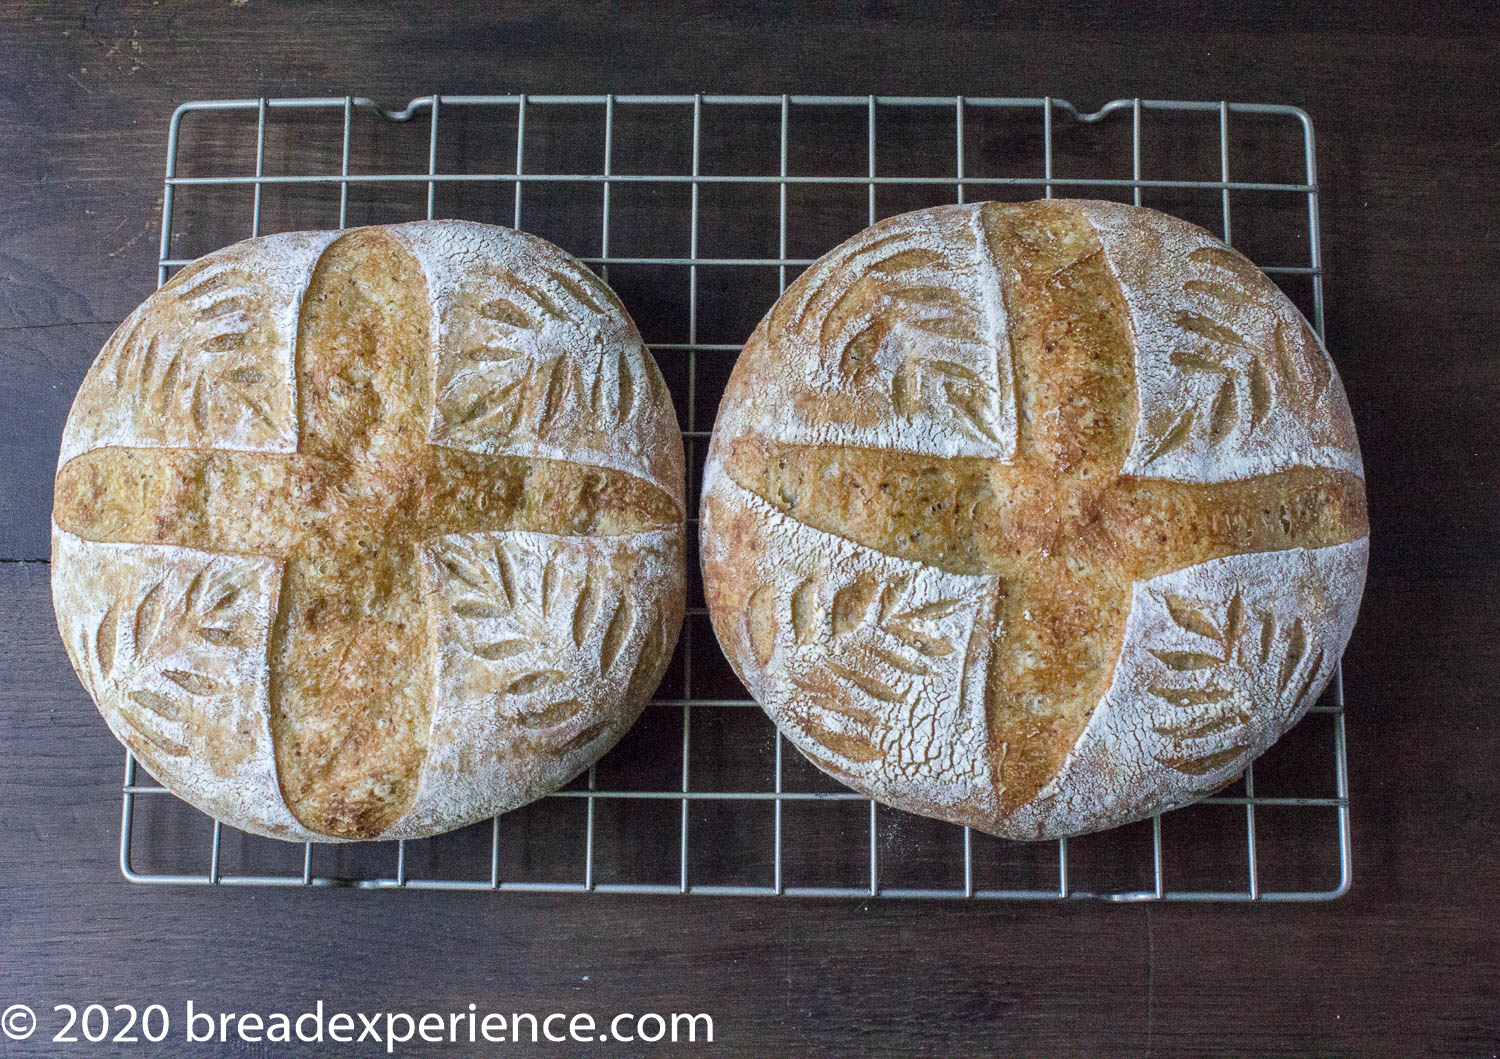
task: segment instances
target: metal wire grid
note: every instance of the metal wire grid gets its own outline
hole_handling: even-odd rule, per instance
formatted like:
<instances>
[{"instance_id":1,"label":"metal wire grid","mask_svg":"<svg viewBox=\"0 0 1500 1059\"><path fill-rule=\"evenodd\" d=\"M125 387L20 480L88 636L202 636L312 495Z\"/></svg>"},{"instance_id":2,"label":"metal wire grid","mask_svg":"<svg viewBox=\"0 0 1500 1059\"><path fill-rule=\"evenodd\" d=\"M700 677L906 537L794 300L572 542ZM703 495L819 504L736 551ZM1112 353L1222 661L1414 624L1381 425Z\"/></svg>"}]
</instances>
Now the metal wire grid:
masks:
<instances>
[{"instance_id":1,"label":"metal wire grid","mask_svg":"<svg viewBox=\"0 0 1500 1059\"><path fill-rule=\"evenodd\" d=\"M688 268L687 342L653 344L655 354L685 355L688 363L688 428L684 433L689 452L710 434L696 421L698 354L733 357L739 346L698 342L698 272L701 267L729 265L776 267L783 291L793 269L813 262L787 257L787 188L796 184L866 186L869 224L877 221L876 192L883 185L948 185L961 203L970 189L1009 186L1037 189L1049 199L1057 187L1129 188L1137 205L1145 188L1218 190L1222 200L1222 238L1231 241L1231 192L1281 192L1306 196L1308 265L1265 267L1265 272L1309 276L1312 290L1312 325L1323 334L1324 311L1314 133L1310 117L1299 108L1276 104L1118 99L1089 114L1057 98L744 95L516 95L419 97L397 112L364 97L216 100L184 103L173 113L169 132L157 283L189 260L171 257L175 192L180 186L253 186L250 236L260 235L263 187L275 184L339 185L338 227L346 227L350 184L426 184L426 217L433 218L439 184L509 183L514 187L513 227L523 227L524 188L550 182L598 184L602 198L598 256L579 256L606 275L609 265L674 265ZM1256 797L1253 766L1244 773L1244 796L1213 796L1200 803L1243 807L1248 871L1243 889L1169 889L1161 815L1151 820L1152 887L1105 891L1076 887L1070 879L1068 839L1056 842L1056 867L1025 888L990 888L977 884L973 833L962 827L962 887L901 887L882 882L876 803L850 791L784 790L784 737L775 736L775 781L771 791L701 791L692 789L689 765L694 710L756 707L752 700L694 698L692 665L693 618L707 611L690 607L680 646L683 691L680 699L657 699L652 706L681 709L682 763L678 790L600 790L591 767L585 789L563 789L549 798L586 800L581 878L535 881L501 877L502 817L491 820L489 878L414 877L408 870L407 841L397 843L392 874L349 878L314 873L314 843L305 844L300 874L233 874L221 870L222 824L216 821L202 872L137 871L132 865L136 798L170 794L163 786L140 782L134 756L126 755L119 854L123 875L138 883L567 892L672 893L767 896L1010 899L1098 898L1114 901L1308 901L1340 898L1352 884L1352 866L1342 665L1313 713L1332 715L1335 795L1331 797ZM783 805L803 800L868 804L868 875L846 886L797 886L783 880ZM595 805L603 799L653 799L681 803L678 883L603 882L595 878ZM773 872L764 885L718 885L695 882L690 875L689 806L702 801L773 803ZM1256 809L1267 806L1334 808L1339 882L1330 889L1278 890L1262 888L1257 858ZM709 258L699 256L699 187L717 183L775 185L779 190L779 252L776 258ZM630 183L690 185L689 249L687 257L626 257L610 255L610 188ZM692 108L692 162L689 174L630 174L611 172L616 108L642 105ZM704 174L700 168L704 106L779 108L781 160L776 174ZM797 175L787 172L791 113L803 107L864 108L867 128L867 166L861 175ZM1149 111L1217 113L1220 172L1218 180L1145 179L1142 175L1142 117ZM918 107L951 114L956 144L953 176L890 176L877 173L877 119L883 107ZM517 123L514 172L438 172L439 118L447 107L513 107ZM1036 112L1041 119L1043 152L1038 176L973 175L965 170L965 114L994 109ZM530 108L602 107L602 163L598 172L556 173L526 171L526 120ZM266 114L282 108L342 111L341 165L338 174L265 174ZM252 110L256 116L255 172L243 175L177 176L179 131L186 114ZM1305 178L1292 183L1236 182L1230 175L1230 118L1236 114L1291 118L1301 125ZM1131 179L1055 176L1053 125L1059 115L1088 125L1118 115L1127 114L1131 123ZM426 173L350 173L351 129L356 108L369 109L396 123L426 115L430 124Z\"/></svg>"}]
</instances>

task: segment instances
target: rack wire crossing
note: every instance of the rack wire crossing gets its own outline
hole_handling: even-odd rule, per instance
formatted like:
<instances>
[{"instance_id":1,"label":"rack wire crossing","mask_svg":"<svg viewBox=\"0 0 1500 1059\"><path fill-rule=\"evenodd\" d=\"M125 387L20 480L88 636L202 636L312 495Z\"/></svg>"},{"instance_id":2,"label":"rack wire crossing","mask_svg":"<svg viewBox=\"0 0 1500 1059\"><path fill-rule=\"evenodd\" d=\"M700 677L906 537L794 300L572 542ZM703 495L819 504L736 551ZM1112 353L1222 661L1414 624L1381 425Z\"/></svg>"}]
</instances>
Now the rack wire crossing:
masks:
<instances>
[{"instance_id":1,"label":"rack wire crossing","mask_svg":"<svg viewBox=\"0 0 1500 1059\"><path fill-rule=\"evenodd\" d=\"M197 101L178 106L169 125L157 283L192 259L174 256L180 197L206 187L251 189L249 228L210 233L219 243L261 234L267 188L337 188L337 227L349 226L352 187L425 187L425 217L436 217L440 189L487 185L512 189L511 226L526 226L528 195L550 186L597 197L600 220L596 246L565 246L608 280L611 266L684 270L687 288L684 341L651 342L655 356L685 359L685 437L691 470L709 433L699 418L702 359L733 360L739 344L700 341L700 278L705 268L774 269L778 292L813 258L789 256L789 193L833 196L863 187L866 224L879 220L881 192L913 189L965 199L1083 190L1142 203L1143 193L1215 194L1224 241L1232 239L1236 196L1304 198L1306 262L1262 265L1271 275L1309 284L1311 323L1323 334L1324 310L1314 133L1310 116L1291 105L1118 99L1091 113L1055 98L760 95L515 95L418 97L397 111L357 96ZM1198 805L1243 810L1243 887L1173 884L1179 870L1219 855L1206 824L1191 824L1193 808L1153 819L1137 853L1143 885L1095 885L1080 879L1066 839L1053 844L1053 858L1020 857L1006 886L989 884L1012 845L957 827L915 852L940 863L951 885L908 885L883 863L882 807L829 783L802 790L788 778L799 762L762 716L774 744L772 773L763 789L695 787L695 713L758 710L739 688L716 688L694 671L715 648L702 606L690 606L678 651L680 695L659 698L647 709L676 711L681 721L678 782L600 787L597 769L544 801L584 805L578 836L548 834L546 842L582 846L582 869L568 878L508 875L502 855L518 811L463 834L488 844L488 875L413 871L413 847L444 838L396 843L390 870L321 872L315 863L340 847L305 845L295 870L225 870L226 849L236 843L245 854L257 841L215 822L201 865L140 866L141 799L171 798L126 755L119 850L123 875L138 883L870 898L875 897L1033 900L1095 898L1117 901L1308 901L1338 898L1352 885L1352 866L1342 667L1303 725L1331 724L1331 736L1320 767L1331 773L1331 791L1257 796L1254 765L1245 774L1241 793L1220 793ZM601 878L597 866L599 804L677 802L676 862L649 880ZM707 256L700 254L706 188L774 188L777 203L775 256ZM686 254L657 256L616 254L611 245L614 189L683 189L688 189ZM835 840L868 853L836 859L860 876L801 884L788 849L799 835L789 820L793 806L867 804L860 834L847 826ZM618 115L631 107L682 111L692 123L689 172L621 172L616 164ZM1188 117L1216 125L1218 173L1211 180L1145 176L1142 132L1150 115ZM1260 843L1267 833L1256 811L1272 810L1331 814L1331 828L1300 839L1299 855L1332 861L1327 885L1263 886ZM724 108L769 119L780 152L772 172L704 170L704 111ZM254 114L254 172L182 175L184 120ZM515 129L514 165L508 173L438 166L448 114L502 113ZM1285 181L1242 181L1231 176L1231 120L1292 122L1300 141L1300 165ZM766 868L763 882L706 882L695 873L694 808L716 804L749 813L770 809L769 858L732 826L706 836L724 863ZM864 123L862 173L793 172L789 161L798 119L836 113ZM288 112L329 114L342 133L326 152L337 171L267 173L268 120ZM527 148L539 116L560 111L597 112L597 168L564 172L529 168ZM425 172L354 172L350 147L361 114L387 123L427 122ZM1129 121L1129 178L1056 173L1059 119L1083 127ZM881 172L883 115L914 114L953 139L952 175ZM975 127L996 114L1040 123L1040 155L1031 174L986 172L975 160ZM1168 846L1163 833L1181 821L1185 842ZM674 866L672 882L657 877Z\"/></svg>"}]
</instances>

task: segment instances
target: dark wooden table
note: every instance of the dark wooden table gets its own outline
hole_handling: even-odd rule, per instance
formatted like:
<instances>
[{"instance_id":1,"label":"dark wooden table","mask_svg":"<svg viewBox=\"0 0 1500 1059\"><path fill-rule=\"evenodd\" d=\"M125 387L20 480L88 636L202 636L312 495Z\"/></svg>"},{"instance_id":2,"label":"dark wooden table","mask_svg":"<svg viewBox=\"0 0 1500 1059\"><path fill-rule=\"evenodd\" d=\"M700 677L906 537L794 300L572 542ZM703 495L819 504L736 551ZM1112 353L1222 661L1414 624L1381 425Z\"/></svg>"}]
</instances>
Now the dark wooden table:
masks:
<instances>
[{"instance_id":1,"label":"dark wooden table","mask_svg":"<svg viewBox=\"0 0 1500 1059\"><path fill-rule=\"evenodd\" d=\"M534 3L501 10L164 2L8 5L0 17L0 344L6 369L0 411L0 1003L163 1002L237 1011L294 1010L319 998L336 1008L705 1011L716 1019L714 1054L1274 1053L1491 1054L1500 1046L1500 850L1497 846L1500 540L1496 255L1500 248L1500 22L1486 9L1279 4L1212 17L1195 5L1139 5L1129 20L1100 8L1036 17L884 5L741 11ZM1359 425L1368 467L1374 550L1363 614L1346 657L1357 882L1346 900L1311 907L1039 906L150 888L124 883L115 864L121 754L68 667L49 609L46 526L59 431L76 384L111 329L153 286L166 123L175 104L193 98L362 93L397 102L430 93L713 91L1045 95L1093 106L1116 96L1282 101L1304 105L1318 120L1330 335ZM53 1046L0 1044L0 1054L75 1054Z\"/></svg>"}]
</instances>

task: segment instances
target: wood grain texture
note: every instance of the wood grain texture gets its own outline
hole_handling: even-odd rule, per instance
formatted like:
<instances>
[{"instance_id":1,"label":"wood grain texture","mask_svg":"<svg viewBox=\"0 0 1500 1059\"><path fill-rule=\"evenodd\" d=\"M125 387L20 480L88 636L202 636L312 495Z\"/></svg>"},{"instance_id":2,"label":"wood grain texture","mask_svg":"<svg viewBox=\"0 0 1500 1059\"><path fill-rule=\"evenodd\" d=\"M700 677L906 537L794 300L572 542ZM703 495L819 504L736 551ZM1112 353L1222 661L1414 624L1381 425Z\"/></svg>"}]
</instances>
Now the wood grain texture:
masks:
<instances>
[{"instance_id":1,"label":"wood grain texture","mask_svg":"<svg viewBox=\"0 0 1500 1059\"><path fill-rule=\"evenodd\" d=\"M0 988L6 1000L196 1001L260 1011L298 999L283 981L319 981L329 1005L458 1008L473 1000L522 1009L711 1011L723 1054L1259 1053L1490 1054L1500 1043L1500 923L1493 914L1500 650L1496 404L1494 259L1500 112L1492 71L1500 30L1493 8L1309 5L1161 5L1125 24L1109 5L1039 16L877 5L857 10L656 11L540 3L435 15L427 5L329 5L315 21L296 8L164 1L160 4L14 5L1 14L0 145L0 343L7 372L0 421L0 559L43 558L52 477L66 404L105 336L153 287L166 119L189 98L360 92L393 102L431 91L748 91L1048 94L1091 107L1116 96L1284 101L1307 107L1318 123L1330 346L1348 389L1366 459L1374 549L1363 613L1346 656L1357 878L1350 898L1322 908L961 906L872 903L167 890L125 885L115 866L120 754L68 667L50 615L45 565L0 562Z\"/></svg>"}]
</instances>

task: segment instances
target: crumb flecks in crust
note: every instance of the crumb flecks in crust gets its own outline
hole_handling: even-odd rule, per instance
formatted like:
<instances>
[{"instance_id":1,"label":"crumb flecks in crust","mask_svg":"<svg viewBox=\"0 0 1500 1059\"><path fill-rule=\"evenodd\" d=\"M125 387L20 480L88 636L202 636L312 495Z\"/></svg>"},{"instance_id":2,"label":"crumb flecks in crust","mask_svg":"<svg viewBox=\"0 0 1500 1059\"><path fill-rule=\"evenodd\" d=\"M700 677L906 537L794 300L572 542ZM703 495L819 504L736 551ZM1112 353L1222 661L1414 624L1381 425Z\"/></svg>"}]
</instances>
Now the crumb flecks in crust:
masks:
<instances>
[{"instance_id":1,"label":"crumb flecks in crust","mask_svg":"<svg viewBox=\"0 0 1500 1059\"><path fill-rule=\"evenodd\" d=\"M705 468L702 558L710 615L732 665L793 742L829 773L892 804L1011 837L1039 838L1104 827L1212 791L1262 751L1322 689L1357 612L1364 561L1335 563L1333 585L1304 570L1302 555L1364 555L1368 530L1357 445L1338 378L1320 346L1290 328L1302 319L1268 280L1205 233L1159 214L1105 203L1059 201L938 208L881 222L808 270L841 296L821 303L836 327L808 317L809 296L795 284L753 335L729 382ZM928 237L958 211L982 221L1004 328L994 360L1015 384L1014 439L979 454L952 433L913 444L877 444L880 428L851 434L842 410L812 384L835 363L849 376L919 359L933 346L906 342L881 314L895 305L884 276L824 275L842 257L873 271L871 243L903 253L903 227ZM1162 603L1179 634L1220 637L1218 647L1181 648L1157 626L1142 632L1140 587L1246 570L1248 589L1231 601L1170 596ZM930 612L900 613L867 571L895 563L971 586ZM873 648L855 636L854 615L897 620L904 649L942 659L961 639L972 646L962 681L941 662ZM1139 310L1143 302L1193 336L1193 345L1144 354ZM1107 767L1072 757L1111 715L1149 718L1120 733ZM1174 420L1163 420L1147 380L1161 372L1212 379L1204 394L1180 383ZM1131 290L1146 245L1190 258L1159 263L1177 287ZM913 739L885 734L911 700L910 717L925 717ZM1143 231L1107 242L1097 227L1124 217ZM911 425L887 400L862 414L897 421L887 432ZM1073 791L1058 785L1064 766L1095 779ZM920 621L968 622L932 641ZM1213 473L1180 456L1200 439ZM850 333L872 333L882 344L840 348ZM793 324L814 337L791 343L777 337ZM838 442L815 419L823 407L837 424ZM1173 680L1147 678L1144 659L1171 672ZM1128 714L1111 688L1139 691ZM787 427L800 408L815 421L808 429ZM847 569L817 565L828 555L847 556ZM1129 244L1124 267L1110 255L1123 238ZM925 293L926 304L950 304L949 296ZM1329 422L1284 429L1299 417ZM1038 809L1041 795L1067 812ZM984 732L973 722L982 695ZM955 770L955 752L974 755ZM1212 669L1215 683L1191 684ZM1144 449L1147 470L1131 468Z\"/></svg>"},{"instance_id":2,"label":"crumb flecks in crust","mask_svg":"<svg viewBox=\"0 0 1500 1059\"><path fill-rule=\"evenodd\" d=\"M272 236L231 247L187 268L124 324L88 375L65 432L54 526L54 604L74 666L114 730L160 780L213 815L243 829L280 838L410 837L456 826L541 793L558 769L522 761L525 753L556 753L573 772L606 751L650 696L675 644L683 597L682 444L661 378L613 296L561 252L527 235L460 222L430 222L391 228ZM424 361L409 351L431 348L437 302L463 300L443 284L464 279L454 271L408 272L412 244L483 254L503 247L518 268L547 272L601 317L574 325L578 333L607 335L611 361L549 333L551 373L542 387L497 389L516 396L515 430L468 425L439 437L441 350ZM555 592L573 554L588 554L588 589L570 632L576 648L555 671L603 728L562 737L560 705L522 720L508 712L513 700L538 701L538 687L496 688L458 704L444 701L439 671L474 646L440 609L434 554L479 583L483 563L463 565L451 542L529 539L533 551L556 553L538 591ZM304 633L349 627L384 644L381 621L432 647L432 665L416 667L423 709L398 711L406 728L349 695L339 724L317 714L321 683L345 680L320 663L321 647L294 665L269 646L312 642L304 635L276 638L276 613ZM498 716L525 729L500 790L450 789L440 740L470 741L496 729ZM580 389L600 415L620 414L625 400L638 427L635 445L601 451L597 427L565 414ZM322 263L330 265L315 320L348 309L348 329L329 316L300 375L295 354L308 286ZM274 764L292 734L308 749L291 781L298 796L315 795L295 817L286 805L287 772ZM276 724L278 673L306 684L298 719ZM252 530L216 501L216 485L257 499ZM480 305L497 320L521 323L492 275ZM477 645L488 665L514 662L515 643ZM382 764L392 738L416 755L387 775ZM524 274L515 287L557 305L562 298ZM414 641L394 653L373 645L389 664L428 650ZM414 294L427 308L408 308L399 326L382 317ZM590 675L586 650L595 642L613 664ZM393 533L413 549L403 563L380 542ZM648 606L662 618L655 626L623 620ZM619 368L592 387L580 382L602 364ZM132 496L123 472L150 495ZM368 577L338 574L373 564ZM95 577L101 563L119 576Z\"/></svg>"}]
</instances>

